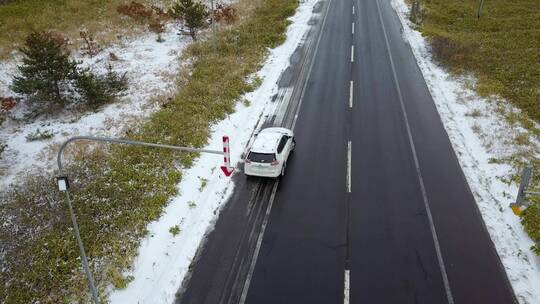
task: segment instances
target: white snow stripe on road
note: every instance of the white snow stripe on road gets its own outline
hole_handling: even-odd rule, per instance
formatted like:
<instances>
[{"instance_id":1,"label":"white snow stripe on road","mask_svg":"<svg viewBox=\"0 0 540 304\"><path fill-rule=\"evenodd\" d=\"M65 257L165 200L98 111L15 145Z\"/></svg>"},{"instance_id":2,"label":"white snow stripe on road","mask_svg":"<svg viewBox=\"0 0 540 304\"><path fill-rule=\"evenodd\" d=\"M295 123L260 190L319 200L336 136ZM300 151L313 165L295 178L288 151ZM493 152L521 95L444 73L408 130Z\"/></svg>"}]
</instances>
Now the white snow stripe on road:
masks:
<instances>
[{"instance_id":1,"label":"white snow stripe on road","mask_svg":"<svg viewBox=\"0 0 540 304\"><path fill-rule=\"evenodd\" d=\"M346 269L344 275L344 304L349 304L350 300L350 270Z\"/></svg>"}]
</instances>

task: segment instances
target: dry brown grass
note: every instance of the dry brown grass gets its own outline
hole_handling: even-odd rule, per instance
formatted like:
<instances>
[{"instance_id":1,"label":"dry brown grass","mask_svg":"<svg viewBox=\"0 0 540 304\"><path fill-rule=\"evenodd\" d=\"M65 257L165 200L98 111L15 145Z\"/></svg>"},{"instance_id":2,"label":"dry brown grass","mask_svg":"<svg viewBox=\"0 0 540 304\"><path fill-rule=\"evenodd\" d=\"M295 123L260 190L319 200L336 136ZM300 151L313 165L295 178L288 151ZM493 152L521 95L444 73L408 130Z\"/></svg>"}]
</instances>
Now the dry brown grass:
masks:
<instances>
[{"instance_id":1,"label":"dry brown grass","mask_svg":"<svg viewBox=\"0 0 540 304\"><path fill-rule=\"evenodd\" d=\"M68 37L73 47L78 47L85 42L79 37L82 30L94 36L97 43L101 45L107 45L114 42L123 37L133 35L140 34L145 25L138 21L118 13L117 8L121 5L131 2L127 0L72 0L68 1L56 0L26 0L9 2L5 4L0 4L0 59L6 58L15 50L22 45L25 37L34 30L53 30L59 32ZM145 0L140 0L142 4L150 5L160 3L165 6L171 1L167 0L159 1Z\"/></svg>"}]
</instances>

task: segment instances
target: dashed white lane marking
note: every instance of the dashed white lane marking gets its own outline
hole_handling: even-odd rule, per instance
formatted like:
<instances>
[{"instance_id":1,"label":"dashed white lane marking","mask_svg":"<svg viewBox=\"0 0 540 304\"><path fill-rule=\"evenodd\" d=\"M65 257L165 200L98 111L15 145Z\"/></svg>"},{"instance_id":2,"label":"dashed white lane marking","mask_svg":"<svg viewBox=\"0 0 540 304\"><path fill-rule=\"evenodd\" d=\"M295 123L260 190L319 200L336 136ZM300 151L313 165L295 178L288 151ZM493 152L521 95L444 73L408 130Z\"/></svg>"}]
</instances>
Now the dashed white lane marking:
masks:
<instances>
[{"instance_id":1,"label":"dashed white lane marking","mask_svg":"<svg viewBox=\"0 0 540 304\"><path fill-rule=\"evenodd\" d=\"M379 18L381 25L386 46L386 50L388 55L393 75L394 82L396 89L408 137L409 144L413 158L419 182L421 192L428 219L431 232L442 277L446 293L448 304L454 304L454 300L449 281L439 242L432 215L423 178L421 171L417 154L407 113L404 104L403 98L398 79L393 59L387 34L378 0L375 0Z\"/></svg>"},{"instance_id":2,"label":"dashed white lane marking","mask_svg":"<svg viewBox=\"0 0 540 304\"><path fill-rule=\"evenodd\" d=\"M349 108L352 108L353 106L353 82L351 79L350 83L350 87L349 104Z\"/></svg>"},{"instance_id":3,"label":"dashed white lane marking","mask_svg":"<svg viewBox=\"0 0 540 304\"><path fill-rule=\"evenodd\" d=\"M352 9L352 13L354 16L355 12L355 7L353 4Z\"/></svg>"},{"instance_id":4,"label":"dashed white lane marking","mask_svg":"<svg viewBox=\"0 0 540 304\"><path fill-rule=\"evenodd\" d=\"M346 180L347 192L350 193L351 193L351 168L352 156L351 152L352 148L352 144L351 141L348 141L347 154L347 176Z\"/></svg>"},{"instance_id":5,"label":"dashed white lane marking","mask_svg":"<svg viewBox=\"0 0 540 304\"><path fill-rule=\"evenodd\" d=\"M350 270L345 270L344 279L344 304L349 304L350 300Z\"/></svg>"},{"instance_id":6,"label":"dashed white lane marking","mask_svg":"<svg viewBox=\"0 0 540 304\"><path fill-rule=\"evenodd\" d=\"M351 45L351 62L354 62L354 45Z\"/></svg>"},{"instance_id":7,"label":"dashed white lane marking","mask_svg":"<svg viewBox=\"0 0 540 304\"><path fill-rule=\"evenodd\" d=\"M352 33L354 36L355 28L355 24L356 23L352 22Z\"/></svg>"}]
</instances>

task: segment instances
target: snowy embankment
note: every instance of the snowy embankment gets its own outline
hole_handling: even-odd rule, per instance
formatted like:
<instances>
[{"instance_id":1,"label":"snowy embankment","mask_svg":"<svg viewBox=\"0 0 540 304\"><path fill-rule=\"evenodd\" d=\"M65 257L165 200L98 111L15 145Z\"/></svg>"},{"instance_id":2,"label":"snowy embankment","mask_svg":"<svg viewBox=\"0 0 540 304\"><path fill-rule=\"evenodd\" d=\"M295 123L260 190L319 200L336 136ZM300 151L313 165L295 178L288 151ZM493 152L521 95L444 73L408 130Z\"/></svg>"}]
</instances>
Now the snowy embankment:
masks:
<instances>
[{"instance_id":1,"label":"snowy embankment","mask_svg":"<svg viewBox=\"0 0 540 304\"><path fill-rule=\"evenodd\" d=\"M224 204L233 191L234 185L233 181L222 174L219 168L223 158L213 155L201 155L191 169L185 171L181 182L178 186L179 193L166 208L161 218L148 226L149 236L142 241L131 273L134 279L125 289L112 291L110 297L111 303L172 303L193 258L206 233L211 230ZM273 115L276 107L271 98L278 92L278 80L282 71L288 67L290 57L301 42L309 27L308 22L312 15L313 7L318 0L306 0L301 3L295 15L289 19L292 23L287 30L287 38L284 44L272 50L263 67L256 75L264 80L257 90L244 96L250 103L249 107L238 102L234 113L212 127L212 135L206 149L222 150L222 135L230 135L231 157L233 164L238 162L254 130L260 126L266 116ZM170 227L179 226L181 232L175 236L169 232Z\"/></svg>"},{"instance_id":2,"label":"snowy embankment","mask_svg":"<svg viewBox=\"0 0 540 304\"><path fill-rule=\"evenodd\" d=\"M18 174L35 170L49 170L54 169L55 154L60 144L71 136L83 135L112 136L122 134L124 130L160 108L156 97L172 93L175 89L174 80L181 67L178 57L181 52L190 42L192 38L177 35L178 26L170 22L162 34L163 42L158 42L156 34L148 32L143 36L127 39L111 47L106 48L94 57L77 55L75 59L83 61L83 66L91 68L99 73L105 72L107 65L112 64L114 70L120 74L127 73L130 88L116 103L108 105L95 112L77 114L65 112L53 118L43 116L30 123L23 120L7 119L0 127L0 144L8 145L0 156L0 190L14 182ZM13 96L13 92L9 89L13 77L17 72L17 60L0 62L0 96ZM28 141L26 137L30 134L35 133L38 129L42 132L53 132L52 138L42 140ZM110 61L115 55L118 60ZM16 107L14 111L22 111Z\"/></svg>"},{"instance_id":3,"label":"snowy embankment","mask_svg":"<svg viewBox=\"0 0 540 304\"><path fill-rule=\"evenodd\" d=\"M408 18L409 9L403 0L392 0L392 5L397 12L403 26L403 38L411 47L441 116L444 125L450 138L494 244L501 259L517 297L520 302L529 304L540 303L540 259L529 248L534 244L523 229L518 217L513 214L509 206L518 190L516 184L509 185L501 180L517 170L508 165L495 163L489 160L503 158L519 152L524 147L519 147L512 142L511 138L527 132L525 129L511 125L501 114L494 101L480 97L465 85L470 79L452 77L449 73L434 63L426 40L418 31L414 30ZM540 156L540 143L536 137L528 148L535 154ZM520 113L508 105L505 110L507 112Z\"/></svg>"}]
</instances>

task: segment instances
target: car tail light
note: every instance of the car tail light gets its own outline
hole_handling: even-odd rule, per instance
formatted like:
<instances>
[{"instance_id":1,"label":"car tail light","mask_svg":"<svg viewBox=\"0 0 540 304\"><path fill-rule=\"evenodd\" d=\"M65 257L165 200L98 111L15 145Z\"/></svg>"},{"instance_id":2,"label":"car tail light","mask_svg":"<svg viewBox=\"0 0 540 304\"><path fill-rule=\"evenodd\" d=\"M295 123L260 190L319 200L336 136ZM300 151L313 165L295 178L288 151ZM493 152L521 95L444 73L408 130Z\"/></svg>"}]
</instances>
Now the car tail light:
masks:
<instances>
[{"instance_id":1,"label":"car tail light","mask_svg":"<svg viewBox=\"0 0 540 304\"><path fill-rule=\"evenodd\" d=\"M270 164L273 166L279 165L279 161L275 160Z\"/></svg>"}]
</instances>

